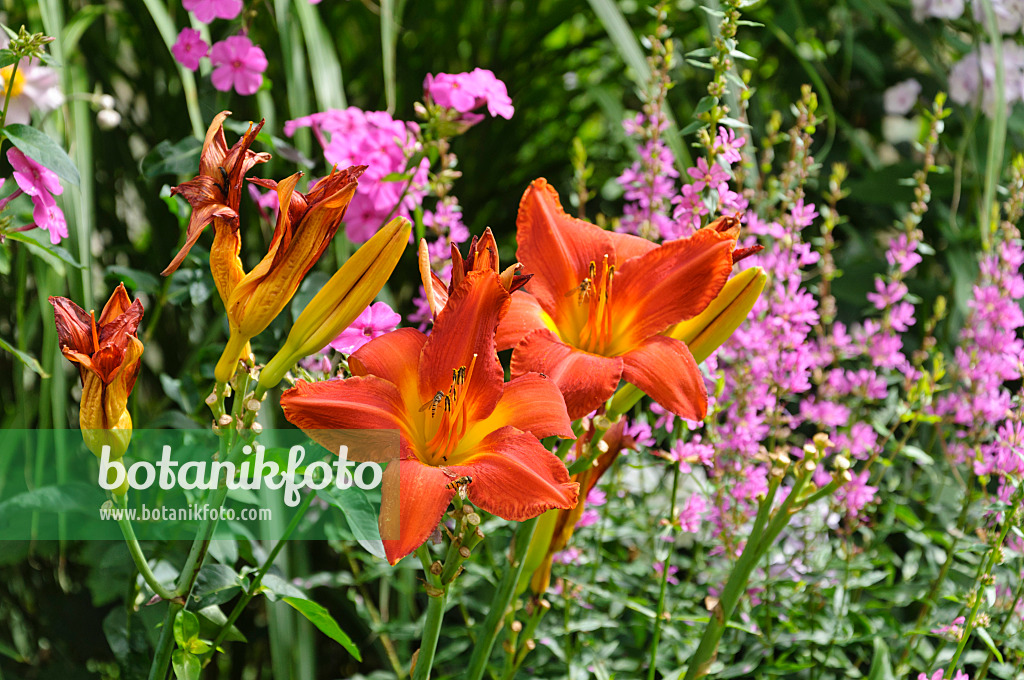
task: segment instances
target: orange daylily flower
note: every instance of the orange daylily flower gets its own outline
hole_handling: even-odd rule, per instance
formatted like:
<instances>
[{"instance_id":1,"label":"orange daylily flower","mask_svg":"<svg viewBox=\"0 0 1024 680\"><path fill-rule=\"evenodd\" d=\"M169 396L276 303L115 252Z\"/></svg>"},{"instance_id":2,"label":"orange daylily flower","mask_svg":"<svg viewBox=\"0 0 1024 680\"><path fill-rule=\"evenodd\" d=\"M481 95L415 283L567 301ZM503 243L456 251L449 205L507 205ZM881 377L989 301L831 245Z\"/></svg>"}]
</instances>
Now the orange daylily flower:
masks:
<instances>
[{"instance_id":1,"label":"orange daylily flower","mask_svg":"<svg viewBox=\"0 0 1024 680\"><path fill-rule=\"evenodd\" d=\"M226 305L233 289L245 274L239 256L241 243L238 214L244 177L253 166L270 160L271 154L252 152L250 147L263 125L263 121L249 127L248 131L229 149L223 132L223 122L231 113L225 110L216 116L208 129L200 158L199 176L171 189L172 194L180 194L191 204L192 212L187 229L185 243L172 261L162 273L166 277L178 268L207 225L213 221L215 234L210 253L211 271L220 296Z\"/></svg>"},{"instance_id":2,"label":"orange daylily flower","mask_svg":"<svg viewBox=\"0 0 1024 680\"><path fill-rule=\"evenodd\" d=\"M80 424L86 444L95 455L100 456L103 445L110 445L110 459L120 459L124 454L131 436L132 422L127 407L127 400L138 375L143 346L136 334L144 309L138 300L132 301L121 283L108 300L97 322L93 312L87 312L67 298L51 296L48 301L53 305L60 348L65 357L78 365L82 386Z\"/></svg>"},{"instance_id":3,"label":"orange daylily flower","mask_svg":"<svg viewBox=\"0 0 1024 680\"><path fill-rule=\"evenodd\" d=\"M577 503L578 485L570 480L564 464L537 440L547 436L574 437L562 398L553 382L536 373L526 373L505 384L494 341L495 326L508 307L509 295L494 271L470 271L453 291L429 336L407 327L374 339L351 355L349 365L356 378L315 383L300 382L280 399L286 418L330 450L338 450L330 429L398 429L402 448L399 460L391 462L384 473L380 524L386 555L392 565L422 545L437 527L455 492L464 491L471 502L488 512L511 521L523 521L554 508L572 509Z\"/></svg>"},{"instance_id":4,"label":"orange daylily flower","mask_svg":"<svg viewBox=\"0 0 1024 680\"><path fill-rule=\"evenodd\" d=\"M318 260L336 233L356 190L357 180L367 166L354 166L342 171L333 171L326 177L322 178L307 195L296 191L295 186L302 173L297 173L279 183L271 180L252 180L257 184L277 191L280 207L274 234L268 252L260 262L234 286L226 304L231 335L215 371L217 381L226 382L233 375L239 358L243 357L249 340L264 330L289 302L306 274Z\"/></svg>"},{"instance_id":5,"label":"orange daylily flower","mask_svg":"<svg viewBox=\"0 0 1024 680\"><path fill-rule=\"evenodd\" d=\"M473 236L465 260L455 244L451 245L452 266L450 283L445 284L437 274L431 270L426 239L421 239L418 250L418 263L427 302L434 318L443 309L451 293L461 282L469 271L490 270L499 273L502 286L510 293L516 291L528 282L532 275L521 275L522 264L516 263L501 271L499 265L497 245L491 230L488 226L481 237Z\"/></svg>"},{"instance_id":6,"label":"orange daylily flower","mask_svg":"<svg viewBox=\"0 0 1024 680\"><path fill-rule=\"evenodd\" d=\"M514 348L511 365L513 377L533 370L550 376L563 392L569 416L575 419L592 412L613 395L621 379L635 385L668 410L694 421L706 417L708 395L698 366L685 343L663 334L670 326L701 313L722 289L732 268L739 223L735 218L723 218L687 238L656 244L635 236L607 231L565 214L555 190L543 179L534 180L520 203L517 221L518 258L527 274L536 274L525 291L512 296L511 307L497 332L498 349Z\"/></svg>"}]
</instances>

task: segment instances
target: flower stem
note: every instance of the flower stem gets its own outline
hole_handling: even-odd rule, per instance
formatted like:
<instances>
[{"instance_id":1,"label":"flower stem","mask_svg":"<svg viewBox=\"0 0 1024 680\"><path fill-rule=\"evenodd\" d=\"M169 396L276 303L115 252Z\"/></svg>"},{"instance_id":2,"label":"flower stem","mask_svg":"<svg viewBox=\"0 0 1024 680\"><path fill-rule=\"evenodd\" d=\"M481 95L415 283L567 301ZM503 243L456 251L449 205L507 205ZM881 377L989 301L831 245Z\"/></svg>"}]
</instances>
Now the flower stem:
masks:
<instances>
[{"instance_id":1,"label":"flower stem","mask_svg":"<svg viewBox=\"0 0 1024 680\"><path fill-rule=\"evenodd\" d=\"M429 600L424 627L421 637L421 642L412 676L412 680L429 680L446 605L447 595L447 587L443 585L439 575L433 573L430 568L431 562L428 548L425 542L416 551L425 568L424 577L427 581Z\"/></svg>"},{"instance_id":2,"label":"flower stem","mask_svg":"<svg viewBox=\"0 0 1024 680\"><path fill-rule=\"evenodd\" d=\"M297 527L310 506L315 494L308 493L287 527L254 577L248 589L241 597L232 610L225 623L221 627L211 645L211 649L215 651L229 632L231 627L251 600L259 592L262 580ZM206 662L212 659L212 655Z\"/></svg>"},{"instance_id":3,"label":"flower stem","mask_svg":"<svg viewBox=\"0 0 1024 680\"><path fill-rule=\"evenodd\" d=\"M481 680L486 669L487 664L506 611L515 594L515 587L522 573L525 557L537 525L537 519L535 518L523 522L518 526L513 541L513 550L511 560L494 595L486 618L478 631L477 638L470 661L468 671L465 676L466 680Z\"/></svg>"},{"instance_id":4,"label":"flower stem","mask_svg":"<svg viewBox=\"0 0 1024 680\"><path fill-rule=\"evenodd\" d=\"M672 540L663 563L655 624L652 640L648 673L648 680L654 680L656 673L656 663L665 606L665 599L671 559L674 551L675 525L676 527L677 496L680 473L680 467L679 463L673 463L673 476L671 496L671 507L669 519L670 525L670 532L669 536Z\"/></svg>"},{"instance_id":5,"label":"flower stem","mask_svg":"<svg viewBox=\"0 0 1024 680\"><path fill-rule=\"evenodd\" d=\"M125 512L121 512L117 521L137 569L154 593L164 600L174 600L177 594L162 585L153 573L135 535L131 524ZM121 509L125 510L127 506L126 496L114 497Z\"/></svg>"}]
</instances>

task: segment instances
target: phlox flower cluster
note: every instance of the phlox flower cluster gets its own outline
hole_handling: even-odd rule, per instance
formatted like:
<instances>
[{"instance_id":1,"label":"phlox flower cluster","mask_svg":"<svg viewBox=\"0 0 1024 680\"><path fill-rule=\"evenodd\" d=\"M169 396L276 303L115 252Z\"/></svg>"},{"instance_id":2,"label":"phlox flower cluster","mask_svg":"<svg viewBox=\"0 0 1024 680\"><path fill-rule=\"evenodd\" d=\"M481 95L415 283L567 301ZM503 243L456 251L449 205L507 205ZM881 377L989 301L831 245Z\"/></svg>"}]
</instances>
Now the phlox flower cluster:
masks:
<instances>
[{"instance_id":1,"label":"phlox flower cluster","mask_svg":"<svg viewBox=\"0 0 1024 680\"><path fill-rule=\"evenodd\" d=\"M289 138L301 127L310 127L321 146L328 164L344 167L363 163L369 167L360 179L356 193L346 215L346 236L355 243L365 242L391 217L398 215L408 217L422 202L427 190L428 159L424 158L411 168L407 167L410 159L419 146L417 136L419 129L415 123L396 120L384 111L364 111L355 106L344 109L334 109L285 122L284 131Z\"/></svg>"},{"instance_id":2,"label":"phlox flower cluster","mask_svg":"<svg viewBox=\"0 0 1024 680\"><path fill-rule=\"evenodd\" d=\"M208 57L212 66L211 81L215 89L225 92L233 90L243 96L251 95L258 91L263 82L263 74L269 65L262 48L254 44L245 33L230 36L209 46L199 30L186 27L181 30L171 50L173 57L185 68L195 72L199 67L201 60ZM182 0L183 8L191 13L199 23L208 24L217 19L233 20L240 14L243 5L242 0Z\"/></svg>"},{"instance_id":3,"label":"phlox flower cluster","mask_svg":"<svg viewBox=\"0 0 1024 680\"><path fill-rule=\"evenodd\" d=\"M501 117L509 120L515 111L505 85L491 70L477 68L470 72L454 74L440 73L426 75L423 85L425 99L442 107L451 109L461 114L460 121L471 125L483 121L484 115L473 111L485 106L492 117Z\"/></svg>"}]
</instances>

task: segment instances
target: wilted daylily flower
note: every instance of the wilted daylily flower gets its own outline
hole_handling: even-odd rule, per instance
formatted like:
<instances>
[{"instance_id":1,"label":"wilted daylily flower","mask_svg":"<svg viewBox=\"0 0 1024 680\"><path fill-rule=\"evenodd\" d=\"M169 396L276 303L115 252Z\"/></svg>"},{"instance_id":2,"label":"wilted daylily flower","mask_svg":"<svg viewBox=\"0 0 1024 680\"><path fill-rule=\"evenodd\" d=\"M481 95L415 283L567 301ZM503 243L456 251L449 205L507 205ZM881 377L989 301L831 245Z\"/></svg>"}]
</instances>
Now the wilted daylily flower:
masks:
<instances>
[{"instance_id":1,"label":"wilted daylily flower","mask_svg":"<svg viewBox=\"0 0 1024 680\"><path fill-rule=\"evenodd\" d=\"M727 217L687 238L656 244L639 237L606 231L564 213L555 191L544 179L535 180L524 194L517 219L518 256L527 274L536 274L527 292L512 296L511 308L498 330L498 349L513 348L512 375L536 370L552 377L564 394L569 416L577 419L596 409L613 395L621 378L633 384L666 408L683 417L700 421L707 413L707 393L699 368L685 343L662 334L668 327L702 312L722 288L731 272L739 222Z\"/></svg>"},{"instance_id":2,"label":"wilted daylily flower","mask_svg":"<svg viewBox=\"0 0 1024 680\"><path fill-rule=\"evenodd\" d=\"M552 508L573 508L577 502L578 484L571 482L564 464L538 441L539 436L573 437L562 398L552 381L529 372L505 384L496 352L493 333L500 317L508 308L509 295L493 271L472 271L455 287L430 336L406 327L369 342L350 356L349 365L356 378L310 384L301 381L280 400L287 419L330 450L337 450L330 429L398 429L401 441L400 460L389 463L384 475L380 524L387 559L393 564L425 542L434 531L457 490L465 492L469 500L486 511L511 521L523 521Z\"/></svg>"},{"instance_id":3,"label":"wilted daylily flower","mask_svg":"<svg viewBox=\"0 0 1024 680\"><path fill-rule=\"evenodd\" d=\"M97 322L93 312L87 312L66 297L50 297L49 302L53 305L60 348L65 357L78 365L82 386L80 424L86 444L95 455L100 456L104 445L110 445L110 459L119 459L124 455L131 437L132 423L127 407L127 400L138 375L143 346L136 334L144 309L138 300L131 302L122 283L109 298Z\"/></svg>"},{"instance_id":4,"label":"wilted daylily flower","mask_svg":"<svg viewBox=\"0 0 1024 680\"><path fill-rule=\"evenodd\" d=\"M187 228L185 244L161 274L168 276L178 268L207 225L212 221L215 229L214 241L210 251L210 264L213 277L222 301L227 305L232 290L245 274L239 256L241 244L238 213L244 177L253 166L270 160L270 154L252 152L250 147L263 125L263 120L253 126L229 149L223 132L223 121L231 114L228 110L216 115L208 130L200 158L199 176L172 189L172 194L181 194L192 205L192 213Z\"/></svg>"},{"instance_id":5,"label":"wilted daylily flower","mask_svg":"<svg viewBox=\"0 0 1024 680\"><path fill-rule=\"evenodd\" d=\"M510 293L516 291L528 282L532 275L521 275L522 264L516 263L501 271L499 265L497 245L492 232L488 226L481 237L473 237L465 260L455 244L451 245L452 266L450 283L446 284L431 270L427 243L425 239L421 239L418 251L418 259L421 279L432 315L436 317L444 307L450 294L461 282L468 272L489 270L500 274L501 285Z\"/></svg>"},{"instance_id":6,"label":"wilted daylily flower","mask_svg":"<svg viewBox=\"0 0 1024 680\"><path fill-rule=\"evenodd\" d=\"M357 180L366 166L354 166L343 171L335 171L320 180L306 196L294 189L301 173L297 173L280 183L269 180L254 180L258 185L277 190L280 208L274 234L267 254L232 290L226 305L231 335L215 371L217 380L224 383L231 378L249 340L264 330L288 303L298 288L302 279L320 257L336 233L356 189Z\"/></svg>"}]
</instances>

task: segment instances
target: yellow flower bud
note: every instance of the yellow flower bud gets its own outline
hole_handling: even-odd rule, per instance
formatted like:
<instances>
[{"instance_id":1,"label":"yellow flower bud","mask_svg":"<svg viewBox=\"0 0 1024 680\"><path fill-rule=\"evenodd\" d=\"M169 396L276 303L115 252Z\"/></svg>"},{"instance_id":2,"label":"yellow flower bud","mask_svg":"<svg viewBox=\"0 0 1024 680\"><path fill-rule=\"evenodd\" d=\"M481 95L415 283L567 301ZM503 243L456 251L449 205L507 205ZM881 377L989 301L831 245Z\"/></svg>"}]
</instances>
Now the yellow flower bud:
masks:
<instances>
[{"instance_id":1,"label":"yellow flower bud","mask_svg":"<svg viewBox=\"0 0 1024 680\"><path fill-rule=\"evenodd\" d=\"M312 299L296 320L283 346L262 371L259 382L264 390L274 387L299 359L319 351L351 324L373 300L384 285L396 266L408 242L412 224L404 218L399 217L386 224L371 239L364 243Z\"/></svg>"}]
</instances>

